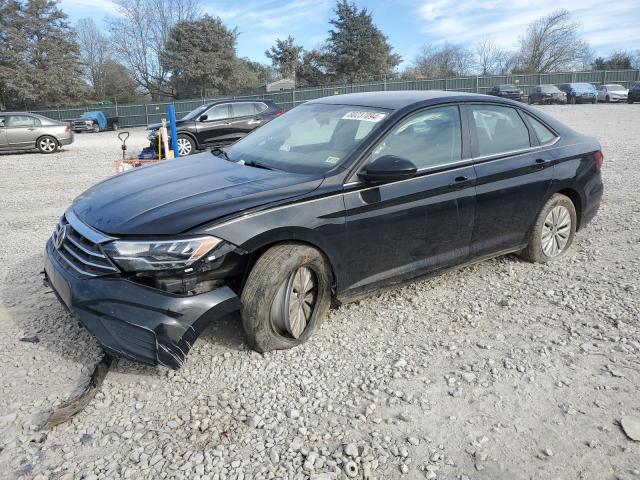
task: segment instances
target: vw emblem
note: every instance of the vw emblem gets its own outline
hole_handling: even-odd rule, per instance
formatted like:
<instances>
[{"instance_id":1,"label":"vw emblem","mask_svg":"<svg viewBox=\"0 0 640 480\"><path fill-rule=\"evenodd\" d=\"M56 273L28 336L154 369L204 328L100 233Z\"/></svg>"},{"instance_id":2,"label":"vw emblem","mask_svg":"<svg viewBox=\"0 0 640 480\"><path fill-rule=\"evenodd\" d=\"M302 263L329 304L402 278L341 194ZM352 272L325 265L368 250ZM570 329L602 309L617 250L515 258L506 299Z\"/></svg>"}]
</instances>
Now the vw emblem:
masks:
<instances>
[{"instance_id":1,"label":"vw emblem","mask_svg":"<svg viewBox=\"0 0 640 480\"><path fill-rule=\"evenodd\" d=\"M67 233L67 225L64 225L58 232L55 239L54 245L57 250L60 250L66 237Z\"/></svg>"}]
</instances>

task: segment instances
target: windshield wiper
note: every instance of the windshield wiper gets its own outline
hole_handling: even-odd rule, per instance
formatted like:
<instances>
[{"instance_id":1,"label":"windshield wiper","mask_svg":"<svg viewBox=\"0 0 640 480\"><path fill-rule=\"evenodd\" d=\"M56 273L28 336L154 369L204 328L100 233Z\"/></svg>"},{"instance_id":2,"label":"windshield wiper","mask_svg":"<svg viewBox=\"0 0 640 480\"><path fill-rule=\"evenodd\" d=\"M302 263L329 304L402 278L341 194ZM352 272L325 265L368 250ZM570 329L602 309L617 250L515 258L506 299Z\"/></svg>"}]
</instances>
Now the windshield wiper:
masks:
<instances>
[{"instance_id":1,"label":"windshield wiper","mask_svg":"<svg viewBox=\"0 0 640 480\"><path fill-rule=\"evenodd\" d=\"M275 169L271 167L256 161L242 161L243 166L244 165L270 170L274 170Z\"/></svg>"},{"instance_id":2,"label":"windshield wiper","mask_svg":"<svg viewBox=\"0 0 640 480\"><path fill-rule=\"evenodd\" d=\"M223 148L219 147L216 147L211 150L211 153L218 157L222 156L225 160L230 161L231 161L230 158L227 153Z\"/></svg>"}]
</instances>

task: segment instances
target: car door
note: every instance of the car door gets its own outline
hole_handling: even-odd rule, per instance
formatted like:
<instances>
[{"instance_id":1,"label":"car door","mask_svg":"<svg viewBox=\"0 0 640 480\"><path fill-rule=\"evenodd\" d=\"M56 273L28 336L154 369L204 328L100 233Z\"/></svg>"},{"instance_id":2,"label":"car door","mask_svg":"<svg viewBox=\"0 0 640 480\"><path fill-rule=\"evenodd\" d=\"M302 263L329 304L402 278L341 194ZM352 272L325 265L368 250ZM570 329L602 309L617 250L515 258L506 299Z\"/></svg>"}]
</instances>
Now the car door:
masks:
<instances>
[{"instance_id":1,"label":"car door","mask_svg":"<svg viewBox=\"0 0 640 480\"><path fill-rule=\"evenodd\" d=\"M231 115L230 107L230 103L216 104L204 112L196 121L196 136L199 144L203 145L222 144L227 143L227 139L229 135Z\"/></svg>"},{"instance_id":2,"label":"car door","mask_svg":"<svg viewBox=\"0 0 640 480\"><path fill-rule=\"evenodd\" d=\"M30 115L22 114L18 115L12 115L8 116L8 128L6 128L6 135L8 148L18 148L31 147L35 148L35 142L40 133L40 120Z\"/></svg>"},{"instance_id":3,"label":"car door","mask_svg":"<svg viewBox=\"0 0 640 480\"><path fill-rule=\"evenodd\" d=\"M230 135L234 141L235 141L245 136L263 122L258 116L255 102L235 102L231 104L231 112L232 116L230 128Z\"/></svg>"},{"instance_id":4,"label":"car door","mask_svg":"<svg viewBox=\"0 0 640 480\"><path fill-rule=\"evenodd\" d=\"M547 195L553 176L554 150L541 147L536 135L522 110L514 107L488 104L468 104L464 109L471 127L472 149L477 179L475 221L471 243L471 256L476 257L492 254L522 245Z\"/></svg>"},{"instance_id":5,"label":"car door","mask_svg":"<svg viewBox=\"0 0 640 480\"><path fill-rule=\"evenodd\" d=\"M8 143L6 131L7 127L7 122L8 118L5 116L1 116L0 114L0 149L2 148L6 148L8 147Z\"/></svg>"},{"instance_id":6,"label":"car door","mask_svg":"<svg viewBox=\"0 0 640 480\"><path fill-rule=\"evenodd\" d=\"M344 198L346 215L348 278L345 282L347 289L357 289L403 278L410 278L435 269L464 261L468 255L474 213L475 191L475 177L466 142L463 142L461 119L457 104L430 108L413 114L398 123L371 151L360 170L364 170L368 164L383 155L394 155L412 161L418 169L418 174L413 178L382 184L368 184L355 178L346 184Z\"/></svg>"}]
</instances>

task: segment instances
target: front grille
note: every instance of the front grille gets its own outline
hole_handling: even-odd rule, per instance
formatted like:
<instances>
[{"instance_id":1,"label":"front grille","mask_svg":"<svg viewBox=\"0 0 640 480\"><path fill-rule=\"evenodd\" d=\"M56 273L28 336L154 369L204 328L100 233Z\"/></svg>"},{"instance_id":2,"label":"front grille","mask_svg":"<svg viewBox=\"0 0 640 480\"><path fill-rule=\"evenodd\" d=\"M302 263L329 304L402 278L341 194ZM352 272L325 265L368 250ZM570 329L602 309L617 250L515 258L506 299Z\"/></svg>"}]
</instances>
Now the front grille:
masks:
<instances>
[{"instance_id":1,"label":"front grille","mask_svg":"<svg viewBox=\"0 0 640 480\"><path fill-rule=\"evenodd\" d=\"M56 259L71 272L86 277L96 277L120 272L102 252L98 245L82 235L63 217L56 227L55 231L52 235L51 240Z\"/></svg>"}]
</instances>

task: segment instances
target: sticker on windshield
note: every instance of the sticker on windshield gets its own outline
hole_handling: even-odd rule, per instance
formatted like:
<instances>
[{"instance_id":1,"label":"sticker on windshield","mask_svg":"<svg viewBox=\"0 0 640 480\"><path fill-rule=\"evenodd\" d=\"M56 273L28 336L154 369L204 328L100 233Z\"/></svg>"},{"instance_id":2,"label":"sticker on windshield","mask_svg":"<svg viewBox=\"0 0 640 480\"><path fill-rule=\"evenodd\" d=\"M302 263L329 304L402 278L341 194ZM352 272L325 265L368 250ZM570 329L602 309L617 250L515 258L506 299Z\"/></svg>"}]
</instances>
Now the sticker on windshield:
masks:
<instances>
[{"instance_id":1,"label":"sticker on windshield","mask_svg":"<svg viewBox=\"0 0 640 480\"><path fill-rule=\"evenodd\" d=\"M326 163L334 165L338 163L340 161L340 157L332 156L328 156L325 161Z\"/></svg>"},{"instance_id":2,"label":"sticker on windshield","mask_svg":"<svg viewBox=\"0 0 640 480\"><path fill-rule=\"evenodd\" d=\"M344 120L352 120L374 122L378 122L385 118L386 114L378 112L356 111L350 111L345 114L342 118Z\"/></svg>"}]
</instances>

